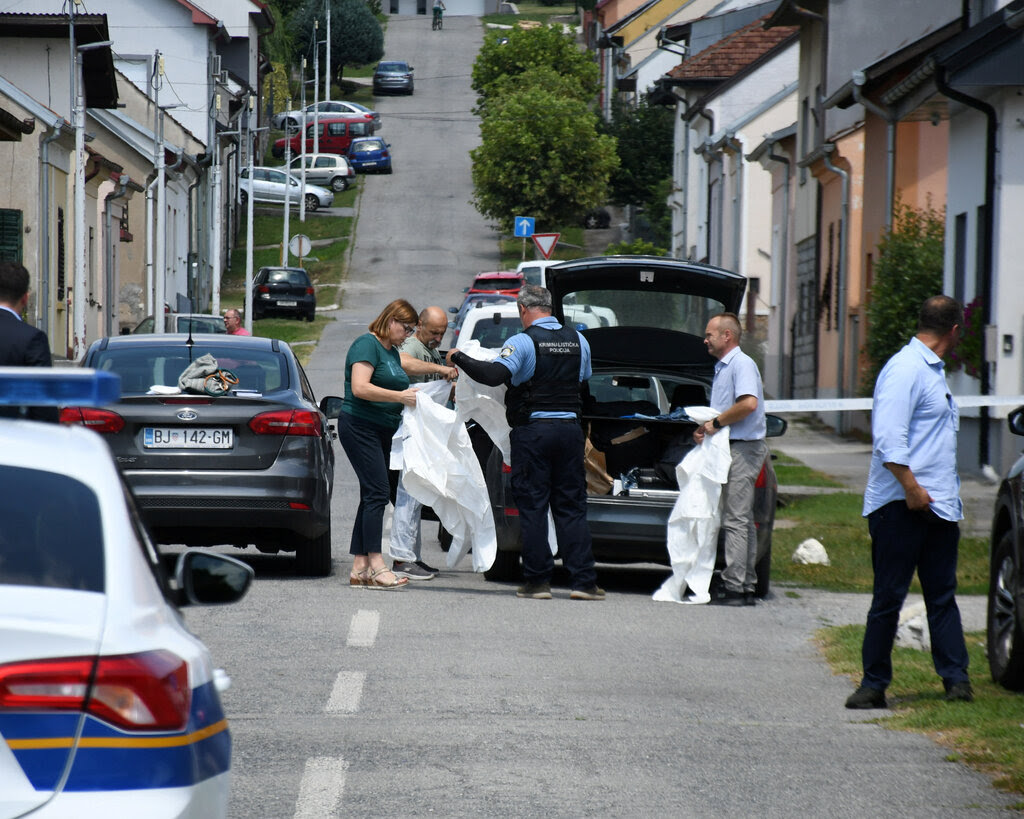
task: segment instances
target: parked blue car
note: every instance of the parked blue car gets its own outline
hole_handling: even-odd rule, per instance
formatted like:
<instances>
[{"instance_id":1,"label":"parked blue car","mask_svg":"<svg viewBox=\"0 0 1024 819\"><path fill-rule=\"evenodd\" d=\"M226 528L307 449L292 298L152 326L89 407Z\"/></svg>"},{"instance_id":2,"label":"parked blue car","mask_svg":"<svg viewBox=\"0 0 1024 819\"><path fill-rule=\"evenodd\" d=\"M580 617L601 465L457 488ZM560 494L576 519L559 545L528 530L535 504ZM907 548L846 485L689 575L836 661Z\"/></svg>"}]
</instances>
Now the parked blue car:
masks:
<instances>
[{"instance_id":1,"label":"parked blue car","mask_svg":"<svg viewBox=\"0 0 1024 819\"><path fill-rule=\"evenodd\" d=\"M347 152L347 157L350 165L359 173L379 172L388 174L392 173L392 162L389 144L379 137L360 137L352 140Z\"/></svg>"}]
</instances>

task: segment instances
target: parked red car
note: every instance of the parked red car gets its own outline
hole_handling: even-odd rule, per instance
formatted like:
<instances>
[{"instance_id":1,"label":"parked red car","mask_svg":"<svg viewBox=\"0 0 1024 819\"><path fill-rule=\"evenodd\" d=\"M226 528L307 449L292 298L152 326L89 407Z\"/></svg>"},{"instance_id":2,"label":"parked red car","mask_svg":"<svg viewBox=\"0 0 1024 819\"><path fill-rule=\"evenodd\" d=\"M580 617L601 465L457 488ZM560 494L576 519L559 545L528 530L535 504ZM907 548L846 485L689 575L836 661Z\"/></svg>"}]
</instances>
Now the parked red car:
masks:
<instances>
[{"instance_id":1,"label":"parked red car","mask_svg":"<svg viewBox=\"0 0 1024 819\"><path fill-rule=\"evenodd\" d=\"M516 296L525 282L523 274L515 271L503 271L501 272L479 273L475 278L472 285L465 291L468 295L483 293L498 293L507 295Z\"/></svg>"},{"instance_id":2,"label":"parked red car","mask_svg":"<svg viewBox=\"0 0 1024 819\"><path fill-rule=\"evenodd\" d=\"M371 114L352 114L350 115L335 115L320 118L319 153L325 153L345 155L353 138L373 135L375 125ZM285 156L286 143L290 142L292 156L298 156L302 149L301 136L297 133L289 137L278 139L272 147L272 154L276 159ZM307 126L305 132L305 150L307 154L315 153L314 136L316 124L311 122Z\"/></svg>"}]
</instances>

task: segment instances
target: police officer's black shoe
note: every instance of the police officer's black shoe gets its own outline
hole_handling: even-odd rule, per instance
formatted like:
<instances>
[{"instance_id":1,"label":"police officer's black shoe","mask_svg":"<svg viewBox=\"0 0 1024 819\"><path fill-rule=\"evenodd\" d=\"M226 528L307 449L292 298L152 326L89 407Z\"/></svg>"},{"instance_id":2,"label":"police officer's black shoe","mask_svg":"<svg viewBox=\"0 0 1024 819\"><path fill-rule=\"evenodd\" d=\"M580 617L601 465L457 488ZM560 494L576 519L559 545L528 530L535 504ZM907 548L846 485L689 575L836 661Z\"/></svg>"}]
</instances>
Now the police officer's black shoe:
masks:
<instances>
[{"instance_id":1,"label":"police officer's black shoe","mask_svg":"<svg viewBox=\"0 0 1024 819\"><path fill-rule=\"evenodd\" d=\"M951 702L959 701L966 702L972 702L974 698L973 690L969 682L963 681L951 685L946 689L945 700Z\"/></svg>"},{"instance_id":2,"label":"police officer's black shoe","mask_svg":"<svg viewBox=\"0 0 1024 819\"><path fill-rule=\"evenodd\" d=\"M576 600L600 601L606 599L605 591L596 585L586 589L575 589L570 592L570 600Z\"/></svg>"},{"instance_id":3,"label":"police officer's black shoe","mask_svg":"<svg viewBox=\"0 0 1024 819\"><path fill-rule=\"evenodd\" d=\"M846 700L845 707L848 709L869 709L886 708L887 704L884 691L879 689L862 685Z\"/></svg>"},{"instance_id":4,"label":"police officer's black shoe","mask_svg":"<svg viewBox=\"0 0 1024 819\"><path fill-rule=\"evenodd\" d=\"M515 595L519 598L538 599L552 599L550 584L547 583L537 584L526 583L525 585L518 588Z\"/></svg>"}]
</instances>

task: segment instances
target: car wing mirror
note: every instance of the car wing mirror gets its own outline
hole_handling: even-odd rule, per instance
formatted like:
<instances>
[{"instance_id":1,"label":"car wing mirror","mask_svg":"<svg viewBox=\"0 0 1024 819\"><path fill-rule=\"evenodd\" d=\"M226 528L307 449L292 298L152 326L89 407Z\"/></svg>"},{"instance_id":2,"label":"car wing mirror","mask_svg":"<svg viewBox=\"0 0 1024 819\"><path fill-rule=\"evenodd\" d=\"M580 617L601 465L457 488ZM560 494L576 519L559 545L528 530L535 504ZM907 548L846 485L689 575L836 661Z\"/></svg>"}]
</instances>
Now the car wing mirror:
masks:
<instances>
[{"instance_id":1,"label":"car wing mirror","mask_svg":"<svg viewBox=\"0 0 1024 819\"><path fill-rule=\"evenodd\" d=\"M1007 419L1009 429L1013 434L1020 435L1024 435L1024 405L1010 412Z\"/></svg>"},{"instance_id":2,"label":"car wing mirror","mask_svg":"<svg viewBox=\"0 0 1024 819\"><path fill-rule=\"evenodd\" d=\"M343 397L335 396L325 396L320 402L320 409L329 420L336 420L340 415L344 401Z\"/></svg>"},{"instance_id":3,"label":"car wing mirror","mask_svg":"<svg viewBox=\"0 0 1024 819\"><path fill-rule=\"evenodd\" d=\"M175 578L179 605L217 605L237 602L245 595L255 576L255 571L247 564L231 556L196 550L190 550L181 555L176 563Z\"/></svg>"},{"instance_id":4,"label":"car wing mirror","mask_svg":"<svg viewBox=\"0 0 1024 819\"><path fill-rule=\"evenodd\" d=\"M785 433L788 427L788 421L778 416L769 414L765 416L766 424L766 437L780 437Z\"/></svg>"}]
</instances>

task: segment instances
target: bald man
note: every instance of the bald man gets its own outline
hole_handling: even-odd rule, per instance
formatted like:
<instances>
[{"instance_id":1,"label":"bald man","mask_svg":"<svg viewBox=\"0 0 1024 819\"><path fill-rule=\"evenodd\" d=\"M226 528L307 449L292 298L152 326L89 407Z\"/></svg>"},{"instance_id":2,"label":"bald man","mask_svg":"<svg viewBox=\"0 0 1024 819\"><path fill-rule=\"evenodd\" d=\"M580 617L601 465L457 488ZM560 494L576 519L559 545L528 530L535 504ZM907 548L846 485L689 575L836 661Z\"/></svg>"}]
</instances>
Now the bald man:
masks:
<instances>
[{"instance_id":1,"label":"bald man","mask_svg":"<svg viewBox=\"0 0 1024 819\"><path fill-rule=\"evenodd\" d=\"M457 372L455 368L446 366L438 349L448 326L447 314L441 307L431 306L420 312L416 332L406 340L400 349L401 364L413 384L442 379L452 380ZM390 554L394 561L393 570L396 575L414 581L434 579L438 570L421 561L421 539L420 530L422 504L407 494L400 483L396 494L390 539Z\"/></svg>"}]
</instances>

